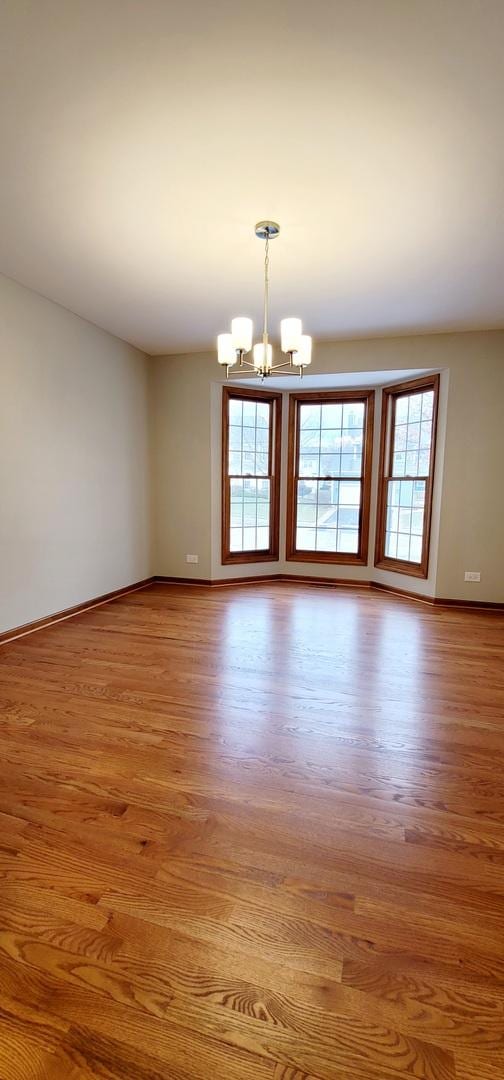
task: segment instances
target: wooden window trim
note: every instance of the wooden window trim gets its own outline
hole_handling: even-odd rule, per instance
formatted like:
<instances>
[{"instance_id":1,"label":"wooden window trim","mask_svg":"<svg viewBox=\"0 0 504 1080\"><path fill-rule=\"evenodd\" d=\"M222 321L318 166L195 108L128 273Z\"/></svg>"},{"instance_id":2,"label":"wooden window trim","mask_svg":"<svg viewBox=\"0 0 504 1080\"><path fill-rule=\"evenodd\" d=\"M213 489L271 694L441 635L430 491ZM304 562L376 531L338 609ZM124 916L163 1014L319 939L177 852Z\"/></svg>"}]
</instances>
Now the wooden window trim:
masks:
<instances>
[{"instance_id":1,"label":"wooden window trim","mask_svg":"<svg viewBox=\"0 0 504 1080\"><path fill-rule=\"evenodd\" d=\"M375 390L363 390L331 391L314 391L290 394L288 446L287 532L286 537L286 560L298 562L358 565L366 565L368 560L369 527L370 511L374 408ZM326 402L363 403L365 410L364 427L362 485L362 496L359 523L359 549L357 553L320 552L300 551L296 549L296 527L297 509L296 490L299 450L299 408L302 403L322 404Z\"/></svg>"},{"instance_id":2,"label":"wooden window trim","mask_svg":"<svg viewBox=\"0 0 504 1080\"><path fill-rule=\"evenodd\" d=\"M282 412L282 394L233 386L223 388L222 405L222 472L221 559L222 565L279 561L280 484ZM268 550L231 552L230 547L230 478L228 472L229 430L229 402L232 398L242 400L258 400L270 402L272 406L272 422L269 435L269 475L262 479L270 479L270 546Z\"/></svg>"},{"instance_id":3,"label":"wooden window trim","mask_svg":"<svg viewBox=\"0 0 504 1080\"><path fill-rule=\"evenodd\" d=\"M382 401L378 490L375 553L375 567L426 580L428 576L434 476L436 451L439 392L439 373L431 376L405 381L382 389ZM395 421L395 411L397 398L416 392L434 390L432 424L432 435L429 465L429 476L413 477L407 475L403 477L392 477L390 469ZM391 479L426 480L424 527L421 564L417 564L385 555L386 525L386 507L388 483Z\"/></svg>"}]
</instances>

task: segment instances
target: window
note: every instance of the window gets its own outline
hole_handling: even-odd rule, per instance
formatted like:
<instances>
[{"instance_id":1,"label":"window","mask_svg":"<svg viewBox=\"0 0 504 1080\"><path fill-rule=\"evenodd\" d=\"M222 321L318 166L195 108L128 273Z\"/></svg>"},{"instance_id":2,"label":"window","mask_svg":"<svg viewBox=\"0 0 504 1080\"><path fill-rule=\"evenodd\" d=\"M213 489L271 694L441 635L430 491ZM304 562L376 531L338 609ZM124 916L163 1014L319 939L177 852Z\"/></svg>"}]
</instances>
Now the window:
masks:
<instances>
[{"instance_id":1,"label":"window","mask_svg":"<svg viewBox=\"0 0 504 1080\"><path fill-rule=\"evenodd\" d=\"M425 578L428 574L429 546L436 431L439 375L390 387L383 390L380 466L375 566Z\"/></svg>"},{"instance_id":2,"label":"window","mask_svg":"<svg viewBox=\"0 0 504 1080\"><path fill-rule=\"evenodd\" d=\"M351 391L293 394L290 401L287 559L299 561L363 564L367 562L374 391Z\"/></svg>"},{"instance_id":3,"label":"window","mask_svg":"<svg viewBox=\"0 0 504 1080\"><path fill-rule=\"evenodd\" d=\"M222 460L222 563L240 563L279 559L279 507L282 394L230 388L223 389Z\"/></svg>"}]
</instances>

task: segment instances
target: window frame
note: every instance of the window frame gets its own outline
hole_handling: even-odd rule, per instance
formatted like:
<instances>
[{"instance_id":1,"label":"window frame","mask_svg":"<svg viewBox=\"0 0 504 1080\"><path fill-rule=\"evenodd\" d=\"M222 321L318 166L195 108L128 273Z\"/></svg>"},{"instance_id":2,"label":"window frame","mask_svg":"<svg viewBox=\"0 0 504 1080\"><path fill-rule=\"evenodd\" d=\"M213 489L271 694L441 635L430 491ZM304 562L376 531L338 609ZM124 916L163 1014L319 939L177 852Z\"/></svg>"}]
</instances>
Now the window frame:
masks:
<instances>
[{"instance_id":1,"label":"window frame","mask_svg":"<svg viewBox=\"0 0 504 1080\"><path fill-rule=\"evenodd\" d=\"M434 479L436 452L440 374L434 374L417 379L404 381L387 387L382 388L382 400L376 530L375 547L375 567L423 579L428 577ZM391 472L395 426L396 403L398 398L429 390L433 390L432 432L429 463L429 475L412 477L408 474L400 477L394 477ZM389 481L398 480L425 480L424 524L422 542L422 558L419 564L385 555L386 545L387 493Z\"/></svg>"},{"instance_id":2,"label":"window frame","mask_svg":"<svg viewBox=\"0 0 504 1080\"><path fill-rule=\"evenodd\" d=\"M271 392L236 386L224 386L222 397L221 484L221 565L279 561L280 503L282 407L282 394L278 392ZM271 406L271 419L269 435L269 470L267 475L259 478L270 480L270 544L268 549L253 550L234 552L230 550L230 506L231 480L240 477L230 476L228 472L229 438L229 403L231 399L267 401Z\"/></svg>"},{"instance_id":3,"label":"window frame","mask_svg":"<svg viewBox=\"0 0 504 1080\"><path fill-rule=\"evenodd\" d=\"M290 394L289 411L288 468L287 505L286 556L287 561L351 565L366 565L368 560L372 465L375 389L359 390L310 391ZM364 404L363 453L362 473L360 479L362 487L361 503L359 517L359 546L358 553L330 552L298 550L296 546L297 516L297 503L296 494L299 475L299 411L302 404L323 404L327 402ZM359 478L351 476L352 481Z\"/></svg>"}]
</instances>

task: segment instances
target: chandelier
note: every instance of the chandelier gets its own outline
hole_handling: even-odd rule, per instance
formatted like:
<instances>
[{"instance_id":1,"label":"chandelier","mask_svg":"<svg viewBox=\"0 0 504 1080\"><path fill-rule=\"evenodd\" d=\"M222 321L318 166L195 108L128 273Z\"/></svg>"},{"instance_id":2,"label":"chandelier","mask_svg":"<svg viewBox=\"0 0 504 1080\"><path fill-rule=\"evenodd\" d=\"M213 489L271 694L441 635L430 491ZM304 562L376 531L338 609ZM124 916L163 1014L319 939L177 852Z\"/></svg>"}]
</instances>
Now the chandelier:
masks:
<instances>
[{"instance_id":1,"label":"chandelier","mask_svg":"<svg viewBox=\"0 0 504 1080\"><path fill-rule=\"evenodd\" d=\"M303 369L311 363L312 337L302 333L302 323L300 318L286 318L281 321L281 350L289 359L278 363L273 363L273 348L269 340L268 322L269 316L269 243L279 235L280 227L277 223L270 221L261 221L255 225L255 235L265 242L264 281L264 311L262 340L252 346L253 336L253 324L252 319L245 317L234 318L231 323L231 333L219 334L217 340L218 360L219 364L226 367L226 376L244 373L253 370L262 380L274 372L287 375L296 372L302 377ZM252 361L244 359L252 348Z\"/></svg>"}]
</instances>

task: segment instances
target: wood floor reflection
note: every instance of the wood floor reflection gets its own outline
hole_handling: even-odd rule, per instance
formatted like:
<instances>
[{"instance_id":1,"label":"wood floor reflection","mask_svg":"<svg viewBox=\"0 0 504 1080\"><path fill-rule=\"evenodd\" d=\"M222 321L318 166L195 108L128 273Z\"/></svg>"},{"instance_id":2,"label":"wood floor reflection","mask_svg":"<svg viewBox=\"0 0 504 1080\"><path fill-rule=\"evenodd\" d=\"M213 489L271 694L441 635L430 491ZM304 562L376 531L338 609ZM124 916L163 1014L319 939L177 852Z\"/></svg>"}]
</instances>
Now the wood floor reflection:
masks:
<instances>
[{"instance_id":1,"label":"wood floor reflection","mask_svg":"<svg viewBox=\"0 0 504 1080\"><path fill-rule=\"evenodd\" d=\"M499 1080L504 1076L504 619L496 613L437 609L369 592L272 583L215 590L158 584L0 648L0 1078L7 1080Z\"/></svg>"}]
</instances>

